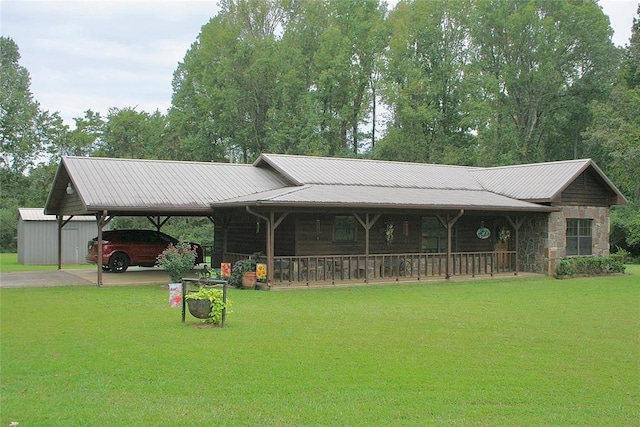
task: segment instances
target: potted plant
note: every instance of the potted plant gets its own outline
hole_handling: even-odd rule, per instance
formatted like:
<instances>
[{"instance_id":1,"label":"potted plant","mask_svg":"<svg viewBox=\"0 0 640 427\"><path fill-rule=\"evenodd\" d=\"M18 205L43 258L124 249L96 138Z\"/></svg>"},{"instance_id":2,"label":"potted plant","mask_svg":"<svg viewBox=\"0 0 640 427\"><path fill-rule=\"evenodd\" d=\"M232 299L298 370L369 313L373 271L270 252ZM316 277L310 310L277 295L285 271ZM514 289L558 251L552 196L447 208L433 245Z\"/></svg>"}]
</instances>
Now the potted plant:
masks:
<instances>
[{"instance_id":1,"label":"potted plant","mask_svg":"<svg viewBox=\"0 0 640 427\"><path fill-rule=\"evenodd\" d=\"M193 316L204 320L205 323L210 323L216 325L222 324L223 310L230 308L230 300L224 301L224 294L222 289L204 286L200 286L199 291L190 292L184 297L190 312Z\"/></svg>"},{"instance_id":2,"label":"potted plant","mask_svg":"<svg viewBox=\"0 0 640 427\"><path fill-rule=\"evenodd\" d=\"M193 268L196 258L196 251L189 242L183 242L173 245L171 242L168 246L157 258L157 265L164 269L168 272L172 284L180 283L182 278Z\"/></svg>"},{"instance_id":3,"label":"potted plant","mask_svg":"<svg viewBox=\"0 0 640 427\"><path fill-rule=\"evenodd\" d=\"M252 289L256 286L257 279L256 272L257 257L260 253L256 253L249 258L237 261L233 266L229 283L233 286Z\"/></svg>"}]
</instances>

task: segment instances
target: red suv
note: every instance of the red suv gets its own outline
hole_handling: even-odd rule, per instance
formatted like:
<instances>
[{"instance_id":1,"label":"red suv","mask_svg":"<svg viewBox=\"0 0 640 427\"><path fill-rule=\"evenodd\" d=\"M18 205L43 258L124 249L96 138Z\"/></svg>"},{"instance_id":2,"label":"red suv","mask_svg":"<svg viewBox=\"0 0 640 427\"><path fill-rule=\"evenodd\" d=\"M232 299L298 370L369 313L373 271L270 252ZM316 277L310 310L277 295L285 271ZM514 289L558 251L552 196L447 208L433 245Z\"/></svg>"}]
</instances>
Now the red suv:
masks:
<instances>
[{"instance_id":1,"label":"red suv","mask_svg":"<svg viewBox=\"0 0 640 427\"><path fill-rule=\"evenodd\" d=\"M103 232L103 254L102 258L103 270L114 272L125 272L129 266L138 266L151 267L156 265L157 257L170 243L177 244L178 240L164 233L153 230L116 230ZM98 264L98 246L96 237L88 242L88 250L86 261L94 264ZM203 249L199 244L191 243L196 250L196 265L203 262Z\"/></svg>"}]
</instances>

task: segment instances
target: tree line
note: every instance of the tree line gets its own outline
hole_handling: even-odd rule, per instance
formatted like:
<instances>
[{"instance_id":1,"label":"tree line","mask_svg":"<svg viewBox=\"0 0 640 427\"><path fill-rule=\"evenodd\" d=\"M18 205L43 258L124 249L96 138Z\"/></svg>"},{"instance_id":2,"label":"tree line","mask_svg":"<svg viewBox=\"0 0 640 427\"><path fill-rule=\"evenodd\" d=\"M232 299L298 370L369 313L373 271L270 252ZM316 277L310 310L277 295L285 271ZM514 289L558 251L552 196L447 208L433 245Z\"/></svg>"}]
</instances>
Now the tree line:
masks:
<instances>
[{"instance_id":1,"label":"tree line","mask_svg":"<svg viewBox=\"0 0 640 427\"><path fill-rule=\"evenodd\" d=\"M1 37L2 73L0 130L2 142L2 194L0 248L15 250L15 221L18 206L43 206L60 156L68 155L235 162L250 162L262 152L349 157L485 166L592 157L634 205L614 211L614 235L620 236L614 244L640 250L640 182L635 175L640 168L640 6L633 22L632 37L624 48L614 47L608 18L595 0L556 2L537 0L459 0L401 1L391 9L378 0L221 0L219 13L206 23L174 72L172 104L168 112L142 112L134 108L110 109L105 116L88 109L70 129L56 112L43 111L29 90L29 72L21 66L18 46L9 38Z\"/></svg>"}]
</instances>

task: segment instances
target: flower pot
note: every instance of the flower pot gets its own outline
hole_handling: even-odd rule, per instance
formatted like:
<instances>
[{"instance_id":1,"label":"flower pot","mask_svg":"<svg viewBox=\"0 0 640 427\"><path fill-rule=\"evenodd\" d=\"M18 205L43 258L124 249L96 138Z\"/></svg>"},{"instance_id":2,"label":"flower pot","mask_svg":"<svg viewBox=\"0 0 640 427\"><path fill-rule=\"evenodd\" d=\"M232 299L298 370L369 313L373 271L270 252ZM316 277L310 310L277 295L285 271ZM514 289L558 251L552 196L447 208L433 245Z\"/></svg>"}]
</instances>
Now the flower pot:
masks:
<instances>
[{"instance_id":1,"label":"flower pot","mask_svg":"<svg viewBox=\"0 0 640 427\"><path fill-rule=\"evenodd\" d=\"M187 304L190 312L194 317L201 319L205 319L209 318L209 314L211 313L211 302L207 299L186 299Z\"/></svg>"},{"instance_id":2,"label":"flower pot","mask_svg":"<svg viewBox=\"0 0 640 427\"><path fill-rule=\"evenodd\" d=\"M256 272L244 272L242 278L242 284L243 288L247 288L250 289L255 287L257 280Z\"/></svg>"}]
</instances>

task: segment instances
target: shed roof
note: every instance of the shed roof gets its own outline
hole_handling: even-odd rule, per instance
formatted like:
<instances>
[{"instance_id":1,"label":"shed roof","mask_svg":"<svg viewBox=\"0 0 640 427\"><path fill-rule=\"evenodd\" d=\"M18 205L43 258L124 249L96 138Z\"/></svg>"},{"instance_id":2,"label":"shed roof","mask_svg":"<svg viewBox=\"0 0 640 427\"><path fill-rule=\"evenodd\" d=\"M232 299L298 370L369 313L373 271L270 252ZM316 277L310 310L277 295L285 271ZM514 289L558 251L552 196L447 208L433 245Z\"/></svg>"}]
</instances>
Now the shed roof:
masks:
<instances>
[{"instance_id":1,"label":"shed roof","mask_svg":"<svg viewBox=\"0 0 640 427\"><path fill-rule=\"evenodd\" d=\"M19 219L26 221L56 221L56 215L44 215L44 208L19 208ZM75 216L70 219L70 221L78 221L95 222L96 218L92 216Z\"/></svg>"}]
</instances>

